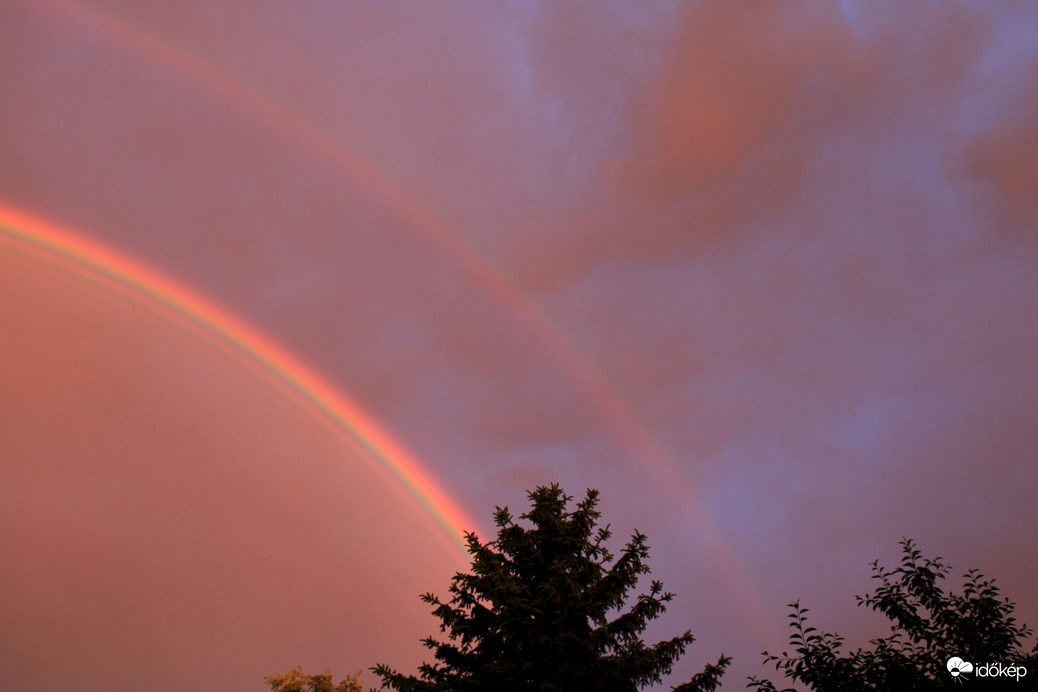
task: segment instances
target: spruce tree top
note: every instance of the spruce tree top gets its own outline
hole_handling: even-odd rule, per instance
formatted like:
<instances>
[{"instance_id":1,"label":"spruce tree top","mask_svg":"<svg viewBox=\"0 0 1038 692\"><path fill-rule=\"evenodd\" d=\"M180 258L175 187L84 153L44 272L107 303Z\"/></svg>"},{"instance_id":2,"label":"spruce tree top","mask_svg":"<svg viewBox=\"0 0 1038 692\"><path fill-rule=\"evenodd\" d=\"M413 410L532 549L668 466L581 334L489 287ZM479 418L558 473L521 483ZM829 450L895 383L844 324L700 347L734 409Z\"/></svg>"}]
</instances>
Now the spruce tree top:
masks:
<instances>
[{"instance_id":1,"label":"spruce tree top","mask_svg":"<svg viewBox=\"0 0 1038 692\"><path fill-rule=\"evenodd\" d=\"M496 540L483 544L474 533L465 535L472 561L471 574L457 573L453 579L447 604L431 593L421 597L432 606L447 640L427 638L422 643L434 652L437 663L421 665L419 677L402 675L382 664L373 669L386 685L401 692L634 691L646 685L660 682L693 639L690 632L648 647L640 638L648 623L662 614L672 597L657 580L624 611L625 604L642 574L648 574L646 536L636 531L616 561L604 544L611 536L608 526L598 529L598 492L591 489L573 511L567 510L571 499L556 484L527 493L533 508L519 517L533 526L516 524L507 508L494 510L498 534ZM729 659L722 656L721 660L678 690L713 690Z\"/></svg>"}]
</instances>

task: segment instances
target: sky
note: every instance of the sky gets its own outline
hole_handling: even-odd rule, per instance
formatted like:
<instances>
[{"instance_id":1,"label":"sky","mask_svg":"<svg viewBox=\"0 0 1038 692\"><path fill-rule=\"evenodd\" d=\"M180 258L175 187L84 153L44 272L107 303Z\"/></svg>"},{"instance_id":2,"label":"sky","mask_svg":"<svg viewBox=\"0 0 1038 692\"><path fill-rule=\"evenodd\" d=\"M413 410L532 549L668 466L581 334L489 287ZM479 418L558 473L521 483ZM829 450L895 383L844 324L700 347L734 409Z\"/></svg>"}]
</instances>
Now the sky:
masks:
<instances>
[{"instance_id":1,"label":"sky","mask_svg":"<svg viewBox=\"0 0 1038 692\"><path fill-rule=\"evenodd\" d=\"M1038 5L1025 2L940 1L452 2L2 0L0 10L0 240L0 685L41 690L264 689L262 677L297 665L342 675L380 663L413 672L436 625L419 593L446 594L452 574L466 565L456 542L461 529L492 539L494 506L525 510L528 489L556 482L577 498L595 487L619 548L635 528L649 536L652 574L677 596L647 635L654 641L691 629L697 639L667 682L677 684L723 653L736 656L725 690L768 672L759 653L785 647L787 603L800 598L816 625L861 645L886 627L852 598L871 590L869 563L896 564L902 536L952 564L954 578L972 566L996 578L1023 621L1037 625L1038 504ZM40 228L53 228L135 268L132 281L37 241ZM317 396L290 373L306 372L328 394ZM385 441L365 450L356 435L377 429ZM208 321L183 307L191 303L222 317Z\"/></svg>"}]
</instances>

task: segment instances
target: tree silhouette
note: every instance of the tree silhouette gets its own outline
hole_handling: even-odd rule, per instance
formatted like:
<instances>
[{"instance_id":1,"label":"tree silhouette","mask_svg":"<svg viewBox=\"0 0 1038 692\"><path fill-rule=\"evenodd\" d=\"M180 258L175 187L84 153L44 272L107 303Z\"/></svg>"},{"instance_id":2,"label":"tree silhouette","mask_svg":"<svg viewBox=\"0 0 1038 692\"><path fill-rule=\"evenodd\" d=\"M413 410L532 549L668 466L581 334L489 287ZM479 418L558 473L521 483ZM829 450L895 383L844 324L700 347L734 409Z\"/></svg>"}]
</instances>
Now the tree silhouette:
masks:
<instances>
[{"instance_id":1,"label":"tree silhouette","mask_svg":"<svg viewBox=\"0 0 1038 692\"><path fill-rule=\"evenodd\" d=\"M598 492L591 489L573 511L566 509L571 499L556 484L527 493L533 508L519 517L533 524L530 528L516 523L507 508L496 508L497 539L483 544L473 533L465 535L472 561L471 573L457 573L451 582L449 603L427 592L421 599L432 606L448 641L426 638L422 643L433 651L437 663L421 665L418 676L401 675L382 663L372 669L385 685L402 692L606 692L627 692L661 681L694 638L690 632L648 647L640 638L648 623L661 615L673 597L657 580L624 611L628 596L643 574L649 574L647 537L636 531L616 561L604 545L611 535L608 527L598 528ZM718 661L675 690L686 692L715 690L730 658L722 655Z\"/></svg>"},{"instance_id":2,"label":"tree silhouette","mask_svg":"<svg viewBox=\"0 0 1038 692\"><path fill-rule=\"evenodd\" d=\"M301 665L285 674L265 676L264 680L271 688L272 692L364 692L360 682L362 672L358 671L342 680L338 685L334 684L334 679L330 670L326 669L323 674L306 674Z\"/></svg>"},{"instance_id":3,"label":"tree silhouette","mask_svg":"<svg viewBox=\"0 0 1038 692\"><path fill-rule=\"evenodd\" d=\"M856 597L859 604L880 612L892 622L890 636L870 641L871 650L859 649L841 657L843 638L834 633L821 633L806 624L808 609L792 602L790 643L796 654L771 655L765 652L765 663L771 663L787 678L819 692L853 692L879 690L946 690L952 681L968 679L981 672L975 667L985 663L1022 664L1033 674L1038 662L1038 644L1029 655L1020 647L1032 630L1013 619L1014 604L1002 597L993 580L972 569L965 574L962 594L945 593L938 584L952 569L941 558L925 559L910 539L901 540L903 554L900 566L889 571L873 561L873 578L881 582L873 594ZM751 677L749 686L761 692L776 692L773 682ZM1018 681L1009 676L1000 680L986 679L985 689L1003 684L1016 686ZM973 688L979 681L970 680Z\"/></svg>"}]
</instances>

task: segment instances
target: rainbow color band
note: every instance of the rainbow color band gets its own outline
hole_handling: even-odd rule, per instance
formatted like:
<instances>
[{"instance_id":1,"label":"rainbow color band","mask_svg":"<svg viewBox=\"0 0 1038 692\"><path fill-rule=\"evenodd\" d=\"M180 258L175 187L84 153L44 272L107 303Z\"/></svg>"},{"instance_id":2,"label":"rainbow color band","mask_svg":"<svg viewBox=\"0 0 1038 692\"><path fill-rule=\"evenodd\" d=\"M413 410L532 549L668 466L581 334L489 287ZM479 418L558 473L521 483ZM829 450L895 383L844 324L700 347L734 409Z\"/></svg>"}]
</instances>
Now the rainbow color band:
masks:
<instances>
[{"instance_id":1,"label":"rainbow color band","mask_svg":"<svg viewBox=\"0 0 1038 692\"><path fill-rule=\"evenodd\" d=\"M320 421L336 437L355 450L432 521L461 566L468 566L469 560L463 535L476 524L405 448L350 399L282 347L222 309L163 274L112 249L45 220L0 202L0 246L76 274L130 299L224 351L249 370L260 375Z\"/></svg>"}]
</instances>

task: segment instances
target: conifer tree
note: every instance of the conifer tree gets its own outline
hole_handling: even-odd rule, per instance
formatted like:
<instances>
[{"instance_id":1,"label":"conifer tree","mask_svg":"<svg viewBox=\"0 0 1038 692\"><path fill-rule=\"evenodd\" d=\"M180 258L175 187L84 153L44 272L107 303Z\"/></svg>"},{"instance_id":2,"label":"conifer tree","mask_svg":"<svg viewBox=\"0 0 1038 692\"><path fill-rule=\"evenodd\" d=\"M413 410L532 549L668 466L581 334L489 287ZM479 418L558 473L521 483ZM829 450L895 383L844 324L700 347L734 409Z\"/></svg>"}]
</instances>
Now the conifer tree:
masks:
<instances>
[{"instance_id":1,"label":"conifer tree","mask_svg":"<svg viewBox=\"0 0 1038 692\"><path fill-rule=\"evenodd\" d=\"M527 493L533 508L519 517L533 526L517 524L507 508L496 508L497 539L483 544L472 532L465 536L472 561L471 573L457 573L453 579L448 603L428 592L421 598L433 607L446 641L429 637L422 642L433 651L437 663L421 665L418 677L400 674L382 663L373 669L385 685L401 692L628 692L661 681L694 638L689 632L648 647L640 638L649 622L661 615L673 597L657 580L624 611L628 596L643 574L649 574L647 537L636 531L616 561L605 545L611 535L608 527L598 528L598 491L588 490L586 498L569 511L570 498L556 484ZM683 692L715 690L731 658L723 657L677 689Z\"/></svg>"},{"instance_id":2,"label":"conifer tree","mask_svg":"<svg viewBox=\"0 0 1038 692\"><path fill-rule=\"evenodd\" d=\"M334 679L330 670L326 668L324 674L306 674L301 665L285 674L265 676L264 680L271 688L272 692L364 692L360 681L362 672L358 671L344 679L338 684L334 684Z\"/></svg>"}]
</instances>

